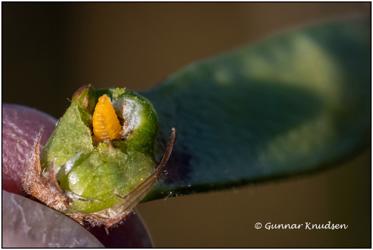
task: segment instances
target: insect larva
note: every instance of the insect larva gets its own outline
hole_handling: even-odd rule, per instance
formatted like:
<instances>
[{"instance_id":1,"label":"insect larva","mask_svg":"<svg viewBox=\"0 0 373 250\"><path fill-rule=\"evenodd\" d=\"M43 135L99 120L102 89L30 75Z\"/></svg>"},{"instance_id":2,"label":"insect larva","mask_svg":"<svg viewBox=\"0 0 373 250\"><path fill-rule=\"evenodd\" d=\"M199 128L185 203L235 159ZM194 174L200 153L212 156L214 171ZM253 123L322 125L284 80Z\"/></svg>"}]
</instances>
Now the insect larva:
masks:
<instances>
[{"instance_id":1,"label":"insect larva","mask_svg":"<svg viewBox=\"0 0 373 250\"><path fill-rule=\"evenodd\" d=\"M93 132L97 140L101 141L108 140L112 140L120 138L121 132L121 126L110 99L107 95L102 95L98 100L94 110L92 123L93 127Z\"/></svg>"}]
</instances>

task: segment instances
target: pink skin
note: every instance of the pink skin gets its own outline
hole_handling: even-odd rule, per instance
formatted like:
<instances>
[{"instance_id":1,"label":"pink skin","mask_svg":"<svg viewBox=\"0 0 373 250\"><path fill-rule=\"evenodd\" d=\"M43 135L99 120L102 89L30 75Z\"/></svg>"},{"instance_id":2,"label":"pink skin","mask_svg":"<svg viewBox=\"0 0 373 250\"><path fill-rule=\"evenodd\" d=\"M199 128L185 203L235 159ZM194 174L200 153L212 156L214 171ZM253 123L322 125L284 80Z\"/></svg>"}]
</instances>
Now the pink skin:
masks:
<instances>
[{"instance_id":1,"label":"pink skin","mask_svg":"<svg viewBox=\"0 0 373 250\"><path fill-rule=\"evenodd\" d=\"M8 104L4 104L2 109L3 115L3 129L2 133L3 139L3 184L2 188L6 191L27 196L23 191L21 184L24 172L30 165L29 159L31 158L35 144L40 137L43 146L51 134L57 121L49 115L32 108L18 105ZM116 227L109 230L108 235L103 228L87 228L107 247L151 247L152 245L150 237L141 219L138 215L131 213L125 221Z\"/></svg>"}]
</instances>

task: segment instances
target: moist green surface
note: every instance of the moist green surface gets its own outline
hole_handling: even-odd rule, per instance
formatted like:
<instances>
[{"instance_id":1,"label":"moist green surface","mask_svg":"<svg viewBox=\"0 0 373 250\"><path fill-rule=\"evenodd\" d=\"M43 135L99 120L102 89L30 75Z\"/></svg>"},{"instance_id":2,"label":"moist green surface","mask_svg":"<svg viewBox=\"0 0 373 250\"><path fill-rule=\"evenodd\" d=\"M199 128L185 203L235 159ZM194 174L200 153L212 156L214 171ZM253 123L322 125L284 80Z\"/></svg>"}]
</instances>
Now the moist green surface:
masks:
<instances>
[{"instance_id":1,"label":"moist green surface","mask_svg":"<svg viewBox=\"0 0 373 250\"><path fill-rule=\"evenodd\" d=\"M45 167L54 165L58 167L64 164L69 159L78 153L87 153L93 150L93 143L90 128L85 124L90 115L79 107L79 105L73 101L63 116L59 121L54 131L43 149L42 156L42 166Z\"/></svg>"},{"instance_id":2,"label":"moist green surface","mask_svg":"<svg viewBox=\"0 0 373 250\"><path fill-rule=\"evenodd\" d=\"M114 145L118 145L120 147L124 150L133 151L139 151L148 154L153 152L154 141L158 130L158 119L155 110L153 106L148 100L141 96L136 94L137 93L127 91L127 92L121 95L117 98L112 101L115 102L120 102L122 99L131 100L138 104L140 108L140 111L138 115L139 123L135 130L131 132L125 140L121 140L114 142Z\"/></svg>"},{"instance_id":3,"label":"moist green surface","mask_svg":"<svg viewBox=\"0 0 373 250\"><path fill-rule=\"evenodd\" d=\"M65 191L69 191L83 198L82 200L76 199L72 204L71 209L86 212L95 212L112 206L119 202L121 197L125 196L147 177L153 170L155 164L151 157L141 153L133 151L126 154L116 149L105 143L100 143L92 152L87 155L82 155L76 162L70 171L66 173L62 168L59 177L61 186Z\"/></svg>"}]
</instances>

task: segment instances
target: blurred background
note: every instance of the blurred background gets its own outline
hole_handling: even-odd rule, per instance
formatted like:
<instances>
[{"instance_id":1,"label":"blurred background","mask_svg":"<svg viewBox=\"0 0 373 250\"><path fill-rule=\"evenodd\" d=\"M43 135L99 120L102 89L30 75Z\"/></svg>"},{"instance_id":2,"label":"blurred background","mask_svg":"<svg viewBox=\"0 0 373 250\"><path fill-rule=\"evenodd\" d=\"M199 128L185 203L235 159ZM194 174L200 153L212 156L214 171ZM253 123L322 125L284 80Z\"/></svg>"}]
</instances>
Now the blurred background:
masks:
<instances>
[{"instance_id":1,"label":"blurred background","mask_svg":"<svg viewBox=\"0 0 373 250\"><path fill-rule=\"evenodd\" d=\"M144 90L152 87L180 68L194 61L259 40L279 30L332 18L357 15L370 16L371 3L211 3L66 3L49 4L44 3L2 3L2 64L3 102L27 105L44 111L56 117L60 117L69 104L68 99L76 89L83 85L90 83L97 87L124 86L136 90ZM233 190L181 197L145 203L138 206L138 210L146 222L156 247L334 247L371 247L371 154L369 149L341 166L315 174L253 185ZM270 231L253 229L256 222L289 223L326 223L330 220L334 223L344 223L349 225L349 229L344 231L294 231L286 230Z\"/></svg>"}]
</instances>

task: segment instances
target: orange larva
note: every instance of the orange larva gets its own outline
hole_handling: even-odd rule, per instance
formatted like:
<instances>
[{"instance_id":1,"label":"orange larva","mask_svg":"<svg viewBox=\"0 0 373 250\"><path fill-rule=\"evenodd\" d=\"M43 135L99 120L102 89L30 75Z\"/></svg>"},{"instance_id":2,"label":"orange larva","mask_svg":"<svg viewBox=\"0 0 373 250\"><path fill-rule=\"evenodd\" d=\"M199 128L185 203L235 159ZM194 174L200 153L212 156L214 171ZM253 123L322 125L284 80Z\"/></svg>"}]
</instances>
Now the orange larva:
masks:
<instances>
[{"instance_id":1,"label":"orange larva","mask_svg":"<svg viewBox=\"0 0 373 250\"><path fill-rule=\"evenodd\" d=\"M98 100L94 110L92 122L93 128L93 132L95 136L98 141L111 140L120 138L121 132L121 126L112 104L110 98L106 95L102 95Z\"/></svg>"}]
</instances>

